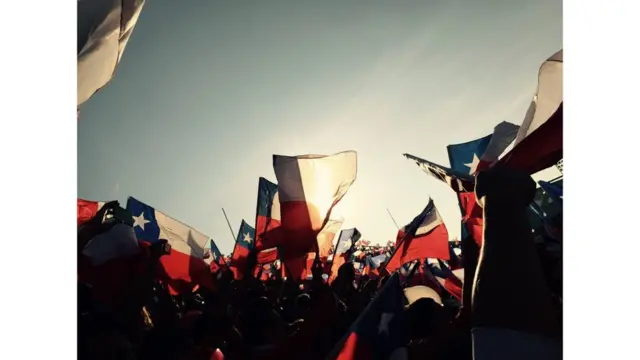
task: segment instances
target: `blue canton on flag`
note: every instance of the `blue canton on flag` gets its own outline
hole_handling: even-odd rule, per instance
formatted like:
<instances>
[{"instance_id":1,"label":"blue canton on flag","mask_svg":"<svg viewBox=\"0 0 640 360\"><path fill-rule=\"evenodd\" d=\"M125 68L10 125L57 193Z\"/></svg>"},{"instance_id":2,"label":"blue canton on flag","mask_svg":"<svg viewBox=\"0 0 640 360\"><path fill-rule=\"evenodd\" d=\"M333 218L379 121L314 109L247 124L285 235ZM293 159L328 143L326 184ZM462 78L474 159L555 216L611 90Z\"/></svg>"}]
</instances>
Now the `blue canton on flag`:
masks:
<instances>
[{"instance_id":1,"label":"blue canton on flag","mask_svg":"<svg viewBox=\"0 0 640 360\"><path fill-rule=\"evenodd\" d=\"M152 243L157 241L160 239L161 231L156 218L156 212L154 208L132 197L129 197L127 203L127 209L133 216L134 223L133 226L138 239Z\"/></svg>"},{"instance_id":2,"label":"blue canton on flag","mask_svg":"<svg viewBox=\"0 0 640 360\"><path fill-rule=\"evenodd\" d=\"M135 231L137 239L151 243L156 242L161 239L167 240L173 249L182 253L202 258L204 254L204 247L210 239L205 235L190 227L168 216L148 205L130 196L127 201L127 210L133 215L133 227Z\"/></svg>"},{"instance_id":3,"label":"blue canton on flag","mask_svg":"<svg viewBox=\"0 0 640 360\"><path fill-rule=\"evenodd\" d=\"M252 250L254 246L255 233L255 229L248 224L243 220L242 221L239 231L237 235L236 244L245 248L249 250Z\"/></svg>"},{"instance_id":4,"label":"blue canton on flag","mask_svg":"<svg viewBox=\"0 0 640 360\"><path fill-rule=\"evenodd\" d=\"M471 175L475 173L481 158L490 142L494 134L491 134L482 138L461 144L451 145L447 146L451 167L454 170L458 172Z\"/></svg>"},{"instance_id":5,"label":"blue canton on flag","mask_svg":"<svg viewBox=\"0 0 640 360\"><path fill-rule=\"evenodd\" d=\"M214 261L218 262L218 263L223 260L223 257L217 246L213 240L210 240L210 247L212 256Z\"/></svg>"}]
</instances>

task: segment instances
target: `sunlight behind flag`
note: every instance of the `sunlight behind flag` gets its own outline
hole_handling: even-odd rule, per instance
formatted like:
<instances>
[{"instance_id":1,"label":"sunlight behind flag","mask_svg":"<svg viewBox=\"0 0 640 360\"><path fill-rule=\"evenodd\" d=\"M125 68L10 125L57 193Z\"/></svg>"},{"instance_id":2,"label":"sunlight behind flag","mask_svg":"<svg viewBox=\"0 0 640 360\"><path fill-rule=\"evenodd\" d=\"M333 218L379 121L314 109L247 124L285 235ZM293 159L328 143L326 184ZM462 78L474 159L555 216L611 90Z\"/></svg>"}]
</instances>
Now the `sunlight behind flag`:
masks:
<instances>
[{"instance_id":1,"label":"sunlight behind flag","mask_svg":"<svg viewBox=\"0 0 640 360\"><path fill-rule=\"evenodd\" d=\"M357 169L357 153L352 150L330 155L314 155L286 156L274 155L273 162L278 185L278 193L280 201L282 226L287 230L291 230L307 228L317 232L322 228L324 222L329 216L332 209L342 198L356 179Z\"/></svg>"}]
</instances>

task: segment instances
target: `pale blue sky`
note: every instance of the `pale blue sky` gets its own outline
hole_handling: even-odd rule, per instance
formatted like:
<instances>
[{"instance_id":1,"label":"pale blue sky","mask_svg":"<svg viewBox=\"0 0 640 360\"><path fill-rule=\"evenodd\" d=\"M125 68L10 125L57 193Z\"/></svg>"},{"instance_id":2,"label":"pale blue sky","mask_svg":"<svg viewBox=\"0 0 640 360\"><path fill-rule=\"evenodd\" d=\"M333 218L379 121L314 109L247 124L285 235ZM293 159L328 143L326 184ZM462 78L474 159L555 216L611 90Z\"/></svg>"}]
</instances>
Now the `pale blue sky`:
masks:
<instances>
[{"instance_id":1,"label":"pale blue sky","mask_svg":"<svg viewBox=\"0 0 640 360\"><path fill-rule=\"evenodd\" d=\"M274 181L271 155L328 154L350 149L359 151L358 178L337 209L346 218L345 227L357 226L365 239L381 243L394 239L397 231L386 211L387 206L401 226L413 219L432 196L453 237L459 234L459 209L453 192L401 156L405 152L448 166L446 146L486 136L498 122L505 120L520 124L536 87L539 64L562 47L562 0L489 0L351 1L262 1L148 0L112 82L81 108L78 130L78 197L95 200L119 199L123 207L129 194L212 237L226 255L234 244L220 208L224 207L236 232L242 218L253 224L259 175Z\"/></svg>"}]
</instances>

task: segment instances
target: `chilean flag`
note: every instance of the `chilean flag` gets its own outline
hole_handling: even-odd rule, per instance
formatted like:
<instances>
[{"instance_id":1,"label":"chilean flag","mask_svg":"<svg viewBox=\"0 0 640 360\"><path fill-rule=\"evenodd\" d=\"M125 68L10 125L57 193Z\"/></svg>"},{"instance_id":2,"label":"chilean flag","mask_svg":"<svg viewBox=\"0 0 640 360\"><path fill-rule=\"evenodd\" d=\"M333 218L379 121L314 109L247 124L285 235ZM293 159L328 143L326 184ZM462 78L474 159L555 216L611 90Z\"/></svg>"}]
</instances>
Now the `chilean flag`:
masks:
<instances>
[{"instance_id":1,"label":"chilean flag","mask_svg":"<svg viewBox=\"0 0 640 360\"><path fill-rule=\"evenodd\" d=\"M77 201L77 226L79 227L93 218L102 207L106 203L104 202L91 201L78 198Z\"/></svg>"},{"instance_id":2,"label":"chilean flag","mask_svg":"<svg viewBox=\"0 0 640 360\"><path fill-rule=\"evenodd\" d=\"M287 241L281 244L281 252L285 248L288 255L303 254L317 250L317 236L325 226L329 220L332 209L342 198L356 179L357 169L357 153L353 151L347 151L331 155L273 156L273 165L278 184L278 195L280 204L281 228Z\"/></svg>"},{"instance_id":3,"label":"chilean flag","mask_svg":"<svg viewBox=\"0 0 640 360\"><path fill-rule=\"evenodd\" d=\"M480 170L487 168L495 162L509 145L513 142L519 130L519 126L506 122L500 122L494 129L493 133L479 139L460 144L455 144L447 146L448 154L452 170L474 176Z\"/></svg>"},{"instance_id":4,"label":"chilean flag","mask_svg":"<svg viewBox=\"0 0 640 360\"><path fill-rule=\"evenodd\" d=\"M205 245L209 242L209 238L196 230L170 217L148 205L130 196L127 202L127 209L133 216L135 234L138 239L152 244L162 239L166 239L171 246L171 253L160 258L160 280L165 281L173 295L186 292L190 293L196 285L214 289L213 282L209 266L203 259Z\"/></svg>"},{"instance_id":5,"label":"chilean flag","mask_svg":"<svg viewBox=\"0 0 640 360\"><path fill-rule=\"evenodd\" d=\"M394 274L386 283L379 293L370 303L351 326L346 334L334 348L326 359L347 360L371 359L375 360L408 359L408 354L405 346L409 339L407 330L408 326L404 311L404 295L400 282L398 274Z\"/></svg>"},{"instance_id":6,"label":"chilean flag","mask_svg":"<svg viewBox=\"0 0 640 360\"><path fill-rule=\"evenodd\" d=\"M242 278L245 271L247 259L248 256L254 247L255 229L248 224L243 219L236 237L236 242L231 259L231 266L236 268L239 271L234 273L238 279Z\"/></svg>"},{"instance_id":7,"label":"chilean flag","mask_svg":"<svg viewBox=\"0 0 640 360\"><path fill-rule=\"evenodd\" d=\"M204 258L203 258L205 262L209 264L211 273L216 273L223 268L227 268L227 264L224 261L224 257L213 240L210 240L209 250L205 248Z\"/></svg>"},{"instance_id":8,"label":"chilean flag","mask_svg":"<svg viewBox=\"0 0 640 360\"><path fill-rule=\"evenodd\" d=\"M516 137L519 127L516 125L506 122L502 122L495 127L493 134L466 143L447 146L451 169L461 173L466 173L471 176L475 175L479 170L486 169L495 163L504 151L513 141ZM475 194L472 190L471 192L458 192L458 196L463 216L462 222L466 234L471 234L476 242L480 245L482 241L482 208L476 203Z\"/></svg>"},{"instance_id":9,"label":"chilean flag","mask_svg":"<svg viewBox=\"0 0 640 360\"><path fill-rule=\"evenodd\" d=\"M278 196L278 185L277 185L260 176L259 181L255 228L256 232L255 247L259 250L276 247L282 240L279 229L280 225L280 202Z\"/></svg>"},{"instance_id":10,"label":"chilean flag","mask_svg":"<svg viewBox=\"0 0 640 360\"><path fill-rule=\"evenodd\" d=\"M361 236L360 232L356 228L350 229L342 230L336 244L336 249L333 254L329 281L330 283L337 277L339 268L350 259L354 249L354 246L358 241Z\"/></svg>"},{"instance_id":11,"label":"chilean flag","mask_svg":"<svg viewBox=\"0 0 640 360\"><path fill-rule=\"evenodd\" d=\"M462 291L464 279L464 269L450 270L445 263L439 260L436 263L429 264L429 268L442 287L459 301L462 301Z\"/></svg>"},{"instance_id":12,"label":"chilean flag","mask_svg":"<svg viewBox=\"0 0 640 360\"><path fill-rule=\"evenodd\" d=\"M449 247L448 232L445 225L436 208L432 199L429 202L422 212L409 224L401 228L398 233L397 240L397 247L387 264L387 269L390 273L394 271L404 264L416 260L426 258L436 258L449 259Z\"/></svg>"}]
</instances>

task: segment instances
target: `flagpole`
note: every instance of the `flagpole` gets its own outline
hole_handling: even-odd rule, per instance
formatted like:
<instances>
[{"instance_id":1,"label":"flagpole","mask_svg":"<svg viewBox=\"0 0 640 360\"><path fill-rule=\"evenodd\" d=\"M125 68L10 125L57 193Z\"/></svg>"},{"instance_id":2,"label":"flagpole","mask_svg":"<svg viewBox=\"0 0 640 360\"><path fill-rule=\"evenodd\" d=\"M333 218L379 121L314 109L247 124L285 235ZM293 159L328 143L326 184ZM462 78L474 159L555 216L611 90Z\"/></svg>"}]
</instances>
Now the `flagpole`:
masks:
<instances>
[{"instance_id":1,"label":"flagpole","mask_svg":"<svg viewBox=\"0 0 640 360\"><path fill-rule=\"evenodd\" d=\"M389 209L387 207L386 209L391 219L398 230L400 229L400 228L395 220L392 215Z\"/></svg>"},{"instance_id":2,"label":"flagpole","mask_svg":"<svg viewBox=\"0 0 640 360\"><path fill-rule=\"evenodd\" d=\"M233 231L228 218L226 213L223 207L222 210L223 213L233 238L234 243L237 239Z\"/></svg>"}]
</instances>

